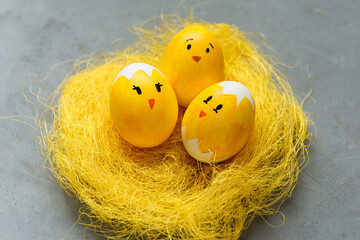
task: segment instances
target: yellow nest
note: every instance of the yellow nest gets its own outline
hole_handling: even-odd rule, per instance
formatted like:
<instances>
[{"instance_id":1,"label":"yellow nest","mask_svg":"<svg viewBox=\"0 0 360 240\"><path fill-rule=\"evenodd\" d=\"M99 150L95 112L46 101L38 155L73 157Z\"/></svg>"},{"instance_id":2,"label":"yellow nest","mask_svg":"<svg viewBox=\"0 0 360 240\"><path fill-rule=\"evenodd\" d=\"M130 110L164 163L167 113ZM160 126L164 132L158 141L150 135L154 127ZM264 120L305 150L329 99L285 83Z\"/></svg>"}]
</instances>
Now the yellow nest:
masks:
<instances>
[{"instance_id":1,"label":"yellow nest","mask_svg":"<svg viewBox=\"0 0 360 240\"><path fill-rule=\"evenodd\" d=\"M226 79L240 82L251 90L256 106L256 125L253 134L245 147L233 159L217 164L206 164L198 162L189 156L185 150L181 141L180 126L184 109L180 109L177 126L169 139L159 147L148 149L135 148L123 140L114 129L109 110L109 95L112 84L119 71L125 66L134 62L144 62L161 69L161 60L166 47L172 37L182 28L195 24L194 20L166 16L153 30L135 29L139 36L138 41L122 51L93 56L78 61L74 67L75 73L66 79L53 96L59 96L58 105L49 107L47 111L53 115L53 123L50 129L45 132L47 121L43 120L40 148L47 160L47 166L52 172L61 186L71 195L75 196L84 204L80 210L79 223L87 225L99 234L113 239L133 237L147 239L163 238L176 239L237 239L254 217L277 213L279 204L285 199L290 196L297 180L301 166L306 162L310 136L306 129L310 120L298 101L284 75L276 67L274 61L258 52L258 47L242 32L236 27L225 24L213 24L203 21L195 22L205 27L215 34L223 49L225 60Z\"/></svg>"}]
</instances>

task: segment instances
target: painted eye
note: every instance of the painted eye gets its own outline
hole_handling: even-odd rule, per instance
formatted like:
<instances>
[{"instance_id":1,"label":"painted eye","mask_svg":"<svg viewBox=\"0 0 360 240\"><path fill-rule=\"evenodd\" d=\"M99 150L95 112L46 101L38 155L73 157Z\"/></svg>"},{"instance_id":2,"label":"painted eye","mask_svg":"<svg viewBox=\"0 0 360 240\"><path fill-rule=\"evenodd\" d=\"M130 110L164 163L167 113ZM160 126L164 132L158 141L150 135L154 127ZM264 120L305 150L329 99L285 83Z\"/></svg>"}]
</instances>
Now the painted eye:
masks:
<instances>
[{"instance_id":1,"label":"painted eye","mask_svg":"<svg viewBox=\"0 0 360 240\"><path fill-rule=\"evenodd\" d=\"M187 46L187 50L190 50L191 48L191 44L188 44Z\"/></svg>"},{"instance_id":2,"label":"painted eye","mask_svg":"<svg viewBox=\"0 0 360 240\"><path fill-rule=\"evenodd\" d=\"M202 101L206 104L212 99L212 96L209 96L206 100Z\"/></svg>"},{"instance_id":3,"label":"painted eye","mask_svg":"<svg viewBox=\"0 0 360 240\"><path fill-rule=\"evenodd\" d=\"M142 92L140 88L140 87L133 85L133 86L132 90L136 90L138 95L140 95Z\"/></svg>"},{"instance_id":4,"label":"painted eye","mask_svg":"<svg viewBox=\"0 0 360 240\"><path fill-rule=\"evenodd\" d=\"M209 53L209 48L206 48L206 53Z\"/></svg>"},{"instance_id":5,"label":"painted eye","mask_svg":"<svg viewBox=\"0 0 360 240\"><path fill-rule=\"evenodd\" d=\"M155 84L155 86L158 92L161 92L161 88L163 85L159 83Z\"/></svg>"},{"instance_id":6,"label":"painted eye","mask_svg":"<svg viewBox=\"0 0 360 240\"><path fill-rule=\"evenodd\" d=\"M223 106L224 105L220 104L214 109L213 109L217 114L219 109L220 110Z\"/></svg>"}]
</instances>

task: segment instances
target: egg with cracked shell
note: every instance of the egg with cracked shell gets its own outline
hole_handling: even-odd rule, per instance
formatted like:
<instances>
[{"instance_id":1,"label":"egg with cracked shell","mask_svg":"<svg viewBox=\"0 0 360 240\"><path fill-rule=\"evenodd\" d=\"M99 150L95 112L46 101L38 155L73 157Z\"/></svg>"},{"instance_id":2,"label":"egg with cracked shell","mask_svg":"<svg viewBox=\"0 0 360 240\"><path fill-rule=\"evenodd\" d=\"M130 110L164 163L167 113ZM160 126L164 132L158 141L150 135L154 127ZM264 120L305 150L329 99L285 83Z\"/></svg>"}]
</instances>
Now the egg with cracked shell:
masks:
<instances>
[{"instance_id":1,"label":"egg with cracked shell","mask_svg":"<svg viewBox=\"0 0 360 240\"><path fill-rule=\"evenodd\" d=\"M245 86L238 82L232 81L224 81L210 86L197 95L187 108L182 121L182 127L181 131L183 143L188 153L194 158L200 161L210 163L223 161L233 156L241 150L248 140L253 130L255 118L255 110L254 101L251 93Z\"/></svg>"},{"instance_id":2,"label":"egg with cracked shell","mask_svg":"<svg viewBox=\"0 0 360 240\"><path fill-rule=\"evenodd\" d=\"M147 148L159 145L165 141L171 134L176 124L178 115L178 105L175 93L171 85L163 74L159 70L152 66L144 63L133 63L122 69L115 80L110 93L110 109L111 115L115 128L126 141L135 146Z\"/></svg>"}]
</instances>

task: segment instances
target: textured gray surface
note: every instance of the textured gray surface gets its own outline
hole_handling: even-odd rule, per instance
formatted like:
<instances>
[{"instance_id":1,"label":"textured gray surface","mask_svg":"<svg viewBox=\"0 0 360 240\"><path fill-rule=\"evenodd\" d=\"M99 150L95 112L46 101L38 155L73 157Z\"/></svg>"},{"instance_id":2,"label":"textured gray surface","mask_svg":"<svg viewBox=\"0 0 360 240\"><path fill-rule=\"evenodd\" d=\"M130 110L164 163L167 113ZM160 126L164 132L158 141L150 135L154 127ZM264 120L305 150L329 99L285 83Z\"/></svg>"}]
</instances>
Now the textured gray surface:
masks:
<instances>
[{"instance_id":1,"label":"textured gray surface","mask_svg":"<svg viewBox=\"0 0 360 240\"><path fill-rule=\"evenodd\" d=\"M303 98L309 89L306 64L313 79L313 95L317 104L310 100L304 105L307 111L316 112L313 116L317 127L317 137L310 151L311 161L301 175L292 197L280 208L286 217L285 225L278 228L271 227L261 218L255 220L245 234L245 239L360 239L360 93L360 44L360 2L356 0L342 1L282 0L226 1L187 1L183 6L190 6L201 3L194 11L195 15L209 21L233 24L244 30L263 33L269 44L278 54L280 61L293 66L300 60L300 65L287 71L295 92ZM158 16L162 8L162 1L24 1L0 0L0 115L33 115L33 108L24 100L20 88L24 74L34 72L41 78L45 77L53 65L65 60L79 57L90 52L115 50L116 44L109 44L120 37L120 48L135 41L135 36L127 29L151 17ZM36 131L25 125L11 121L0 120L0 239L98 239L102 239L76 223L79 205L77 200L67 196L59 186L48 178L40 166L43 160L35 148ZM68 70L66 64L53 72L51 80L43 84L42 96L47 96L60 83L63 69ZM165 1L164 13L171 13L177 7L177 2ZM279 215L266 218L271 224L277 225L283 221ZM29 83L26 79L22 82L26 92ZM181 6L178 11L185 12Z\"/></svg>"}]
</instances>

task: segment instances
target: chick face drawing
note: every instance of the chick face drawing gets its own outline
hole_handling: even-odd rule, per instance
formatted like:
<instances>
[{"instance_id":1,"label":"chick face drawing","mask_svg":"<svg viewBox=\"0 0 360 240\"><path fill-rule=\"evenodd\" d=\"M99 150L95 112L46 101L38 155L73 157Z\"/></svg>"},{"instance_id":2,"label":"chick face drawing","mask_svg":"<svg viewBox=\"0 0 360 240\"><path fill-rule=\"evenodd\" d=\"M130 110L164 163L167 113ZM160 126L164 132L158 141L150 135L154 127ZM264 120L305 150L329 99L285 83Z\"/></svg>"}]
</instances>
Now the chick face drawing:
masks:
<instances>
[{"instance_id":1,"label":"chick face drawing","mask_svg":"<svg viewBox=\"0 0 360 240\"><path fill-rule=\"evenodd\" d=\"M158 70L150 65L142 63L135 63L127 66L119 73L115 81L110 94L110 109L112 118L115 126L120 135L128 142L133 145L139 147L153 147L158 145L165 141L171 134L176 124L178 113L178 106L175 94L170 84L162 73Z\"/></svg>"},{"instance_id":2,"label":"chick face drawing","mask_svg":"<svg viewBox=\"0 0 360 240\"><path fill-rule=\"evenodd\" d=\"M220 45L213 34L205 28L201 26L192 26L184 29L174 36L174 37L169 44L164 55L162 67L163 72L170 82L174 89L180 106L187 107L197 94L209 86L213 84L224 80L224 59L222 50Z\"/></svg>"},{"instance_id":3,"label":"chick face drawing","mask_svg":"<svg viewBox=\"0 0 360 240\"><path fill-rule=\"evenodd\" d=\"M255 116L254 103L250 91L243 85L237 82L231 81L225 81L213 85L204 90L191 102L184 115L182 122L182 140L186 149L191 156L200 161L205 162L219 162L228 159L240 151L247 141L253 129Z\"/></svg>"}]
</instances>

